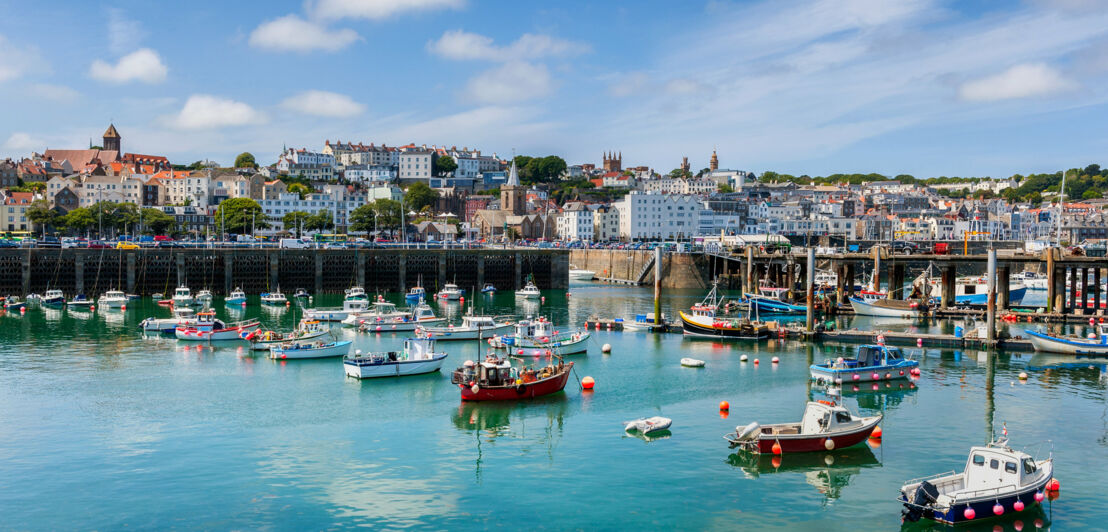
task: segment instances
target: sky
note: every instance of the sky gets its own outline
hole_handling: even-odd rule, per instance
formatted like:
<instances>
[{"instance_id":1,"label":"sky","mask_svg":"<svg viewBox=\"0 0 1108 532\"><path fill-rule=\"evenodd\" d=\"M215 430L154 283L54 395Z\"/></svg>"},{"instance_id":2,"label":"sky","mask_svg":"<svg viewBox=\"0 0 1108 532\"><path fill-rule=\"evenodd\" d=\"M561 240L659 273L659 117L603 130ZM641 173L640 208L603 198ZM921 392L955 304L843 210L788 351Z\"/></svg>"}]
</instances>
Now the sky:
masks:
<instances>
[{"instance_id":1,"label":"sky","mask_svg":"<svg viewBox=\"0 0 1108 532\"><path fill-rule=\"evenodd\" d=\"M0 0L0 157L22 157L47 148L84 148L113 122L122 135L124 151L167 156L178 164L206 158L229 165L240 151L251 151L262 164L274 163L283 146L321 149L324 140L468 147L499 154L560 155L571 164L600 163L604 151L622 152L624 166L647 165L665 174L687 156L694 170L706 166L714 148L723 168L815 175L860 172L938 176L1006 176L1104 163L1108 109L1108 11L1103 0L837 0L536 2L467 0L356 0L155 2L120 0L109 3Z\"/></svg>"}]
</instances>

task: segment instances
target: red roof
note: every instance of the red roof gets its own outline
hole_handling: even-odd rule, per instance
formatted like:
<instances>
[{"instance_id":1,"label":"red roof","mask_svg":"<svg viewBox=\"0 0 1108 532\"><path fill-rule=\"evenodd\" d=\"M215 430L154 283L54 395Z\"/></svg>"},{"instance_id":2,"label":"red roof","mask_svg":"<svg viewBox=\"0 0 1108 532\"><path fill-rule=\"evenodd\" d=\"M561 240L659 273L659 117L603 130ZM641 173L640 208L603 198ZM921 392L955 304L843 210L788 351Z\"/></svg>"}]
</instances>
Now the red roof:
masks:
<instances>
[{"instance_id":1,"label":"red roof","mask_svg":"<svg viewBox=\"0 0 1108 532\"><path fill-rule=\"evenodd\" d=\"M30 204L33 200L33 194L28 192L10 192L7 197L5 204L9 205L26 204Z\"/></svg>"}]
</instances>

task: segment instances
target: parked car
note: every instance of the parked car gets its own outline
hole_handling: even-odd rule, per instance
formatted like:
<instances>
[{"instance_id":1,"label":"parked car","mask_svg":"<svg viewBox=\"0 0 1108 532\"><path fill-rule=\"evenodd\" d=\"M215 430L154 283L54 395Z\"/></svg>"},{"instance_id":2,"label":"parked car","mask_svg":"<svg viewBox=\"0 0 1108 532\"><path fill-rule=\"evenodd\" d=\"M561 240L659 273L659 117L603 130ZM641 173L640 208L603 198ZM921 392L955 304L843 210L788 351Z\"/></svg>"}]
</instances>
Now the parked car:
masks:
<instances>
[{"instance_id":1,"label":"parked car","mask_svg":"<svg viewBox=\"0 0 1108 532\"><path fill-rule=\"evenodd\" d=\"M137 249L140 247L138 244L131 242L122 240L116 243L115 249L128 250Z\"/></svg>"},{"instance_id":2,"label":"parked car","mask_svg":"<svg viewBox=\"0 0 1108 532\"><path fill-rule=\"evenodd\" d=\"M18 248L21 246L16 242L12 242L14 241L3 239L5 240L0 240L0 248Z\"/></svg>"},{"instance_id":3,"label":"parked car","mask_svg":"<svg viewBox=\"0 0 1108 532\"><path fill-rule=\"evenodd\" d=\"M913 242L901 240L896 240L890 243L890 249L895 253L902 253L908 255L921 252L919 245Z\"/></svg>"},{"instance_id":4,"label":"parked car","mask_svg":"<svg viewBox=\"0 0 1108 532\"><path fill-rule=\"evenodd\" d=\"M110 245L102 241L97 240L89 241L87 248L92 249L110 249L111 247Z\"/></svg>"},{"instance_id":5,"label":"parked car","mask_svg":"<svg viewBox=\"0 0 1108 532\"><path fill-rule=\"evenodd\" d=\"M170 242L174 240L174 239L168 236L164 235L155 235L153 238L154 241L159 242Z\"/></svg>"},{"instance_id":6,"label":"parked car","mask_svg":"<svg viewBox=\"0 0 1108 532\"><path fill-rule=\"evenodd\" d=\"M45 236L38 241L38 247L49 248L61 248L62 244L61 240L55 236Z\"/></svg>"}]
</instances>

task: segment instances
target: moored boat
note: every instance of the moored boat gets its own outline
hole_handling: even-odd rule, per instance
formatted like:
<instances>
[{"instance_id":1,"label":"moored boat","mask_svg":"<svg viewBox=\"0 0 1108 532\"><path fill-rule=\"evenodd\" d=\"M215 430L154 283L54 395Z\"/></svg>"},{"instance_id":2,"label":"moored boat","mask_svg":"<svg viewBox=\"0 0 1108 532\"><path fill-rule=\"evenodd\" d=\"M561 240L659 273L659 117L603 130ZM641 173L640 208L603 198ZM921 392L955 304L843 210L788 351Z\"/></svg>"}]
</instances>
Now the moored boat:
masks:
<instances>
[{"instance_id":1,"label":"moored boat","mask_svg":"<svg viewBox=\"0 0 1108 532\"><path fill-rule=\"evenodd\" d=\"M861 298L853 297L849 301L856 315L866 316L903 318L908 319L925 317L929 311L927 305L911 300L882 299L867 301Z\"/></svg>"},{"instance_id":2,"label":"moored boat","mask_svg":"<svg viewBox=\"0 0 1108 532\"><path fill-rule=\"evenodd\" d=\"M276 291L263 293L261 295L261 304L272 306L285 306L289 304L287 298L278 288Z\"/></svg>"},{"instance_id":3,"label":"moored boat","mask_svg":"<svg viewBox=\"0 0 1108 532\"><path fill-rule=\"evenodd\" d=\"M177 327L188 327L196 324L197 320L195 316L195 312L189 307L178 307L173 309L174 318L155 318L153 317L145 319L140 323L140 328L146 332L153 332L170 334L174 333Z\"/></svg>"},{"instance_id":4,"label":"moored boat","mask_svg":"<svg viewBox=\"0 0 1108 532\"><path fill-rule=\"evenodd\" d=\"M122 308L130 300L124 292L117 290L108 290L98 298L98 303L101 307L108 308Z\"/></svg>"},{"instance_id":5,"label":"moored boat","mask_svg":"<svg viewBox=\"0 0 1108 532\"><path fill-rule=\"evenodd\" d=\"M210 306L213 299L213 296L210 290L206 289L201 289L197 294L194 299L195 303L202 306Z\"/></svg>"},{"instance_id":6,"label":"moored boat","mask_svg":"<svg viewBox=\"0 0 1108 532\"><path fill-rule=\"evenodd\" d=\"M531 281L527 281L525 287L515 292L516 296L527 299L536 299L541 298L541 292L535 283Z\"/></svg>"},{"instance_id":7,"label":"moored boat","mask_svg":"<svg viewBox=\"0 0 1108 532\"><path fill-rule=\"evenodd\" d=\"M630 421L624 422L624 428L625 432L638 432L639 434L648 435L658 432L668 430L672 424L672 419L659 416L654 416L649 418L642 418Z\"/></svg>"},{"instance_id":8,"label":"moored boat","mask_svg":"<svg viewBox=\"0 0 1108 532\"><path fill-rule=\"evenodd\" d=\"M746 303L751 306L751 311L755 313L784 314L805 314L807 310L807 305L796 305L784 302L777 297L773 297L748 293L744 295Z\"/></svg>"},{"instance_id":9,"label":"moored boat","mask_svg":"<svg viewBox=\"0 0 1108 532\"><path fill-rule=\"evenodd\" d=\"M574 362L565 362L559 358L556 364L552 363L541 367L528 367L518 368L512 367L507 357L501 358L491 355L478 363L468 360L451 374L451 382L459 387L462 401L485 401L531 399L560 392L564 389L574 365Z\"/></svg>"},{"instance_id":10,"label":"moored boat","mask_svg":"<svg viewBox=\"0 0 1108 532\"><path fill-rule=\"evenodd\" d=\"M486 283L486 285L482 288L481 292L484 294L494 294L497 290L495 286L494 285L490 283Z\"/></svg>"},{"instance_id":11,"label":"moored boat","mask_svg":"<svg viewBox=\"0 0 1108 532\"><path fill-rule=\"evenodd\" d=\"M908 481L900 488L899 499L904 506L901 514L904 521L911 522L928 519L951 525L982 521L1011 513L1018 513L1034 507L1045 498L1045 491L1053 476L1053 457L1037 460L1028 453L1010 448L1005 438L982 446L972 446L962 473L950 472Z\"/></svg>"},{"instance_id":12,"label":"moored boat","mask_svg":"<svg viewBox=\"0 0 1108 532\"><path fill-rule=\"evenodd\" d=\"M66 301L63 293L61 290L53 289L48 289L39 300L43 306L58 307L66 306Z\"/></svg>"},{"instance_id":13,"label":"moored boat","mask_svg":"<svg viewBox=\"0 0 1108 532\"><path fill-rule=\"evenodd\" d=\"M311 301L312 298L309 292L303 288L297 288L294 293L293 297L296 301L302 305Z\"/></svg>"},{"instance_id":14,"label":"moored boat","mask_svg":"<svg viewBox=\"0 0 1108 532\"><path fill-rule=\"evenodd\" d=\"M257 351L268 351L272 346L294 341L300 342L317 339L326 335L330 332L330 327L326 324L317 320L302 319L297 328L288 334L284 334L274 331L265 331L257 330L247 335L245 339L251 343L251 349Z\"/></svg>"},{"instance_id":15,"label":"moored boat","mask_svg":"<svg viewBox=\"0 0 1108 532\"><path fill-rule=\"evenodd\" d=\"M882 415L863 417L854 415L845 408L833 402L820 400L816 402L808 402L800 422L779 424L761 425L755 422L745 426L737 427L735 431L724 436L732 448L738 447L749 452L781 454L787 453L825 451L853 446L864 441L882 419Z\"/></svg>"},{"instance_id":16,"label":"moored boat","mask_svg":"<svg viewBox=\"0 0 1108 532\"><path fill-rule=\"evenodd\" d=\"M493 316L476 316L471 313L463 316L461 324L457 326L451 325L445 327L441 326L420 326L417 330L417 336L425 336L434 338L438 340L473 340L489 338L496 335L511 330L513 323L506 321L498 322Z\"/></svg>"},{"instance_id":17,"label":"moored boat","mask_svg":"<svg viewBox=\"0 0 1108 532\"><path fill-rule=\"evenodd\" d=\"M247 302L247 297L244 291L241 288L237 287L225 298L225 305L244 306Z\"/></svg>"},{"instance_id":18,"label":"moored boat","mask_svg":"<svg viewBox=\"0 0 1108 532\"><path fill-rule=\"evenodd\" d=\"M710 337L733 339L762 339L770 337L772 330L768 324L743 318L725 318L716 316L722 299L718 294L718 283L713 283L713 287L704 299L699 303L691 307L690 313L679 312L684 334L689 336Z\"/></svg>"},{"instance_id":19,"label":"moored boat","mask_svg":"<svg viewBox=\"0 0 1108 532\"><path fill-rule=\"evenodd\" d=\"M177 327L174 332L178 340L191 341L215 341L242 340L259 326L258 320L247 320L231 323L226 323L215 318L215 312L208 311L198 313L196 323Z\"/></svg>"},{"instance_id":20,"label":"moored boat","mask_svg":"<svg viewBox=\"0 0 1108 532\"><path fill-rule=\"evenodd\" d=\"M1058 336L1036 331L1028 330L1024 331L1036 351L1050 352L1077 355L1108 355L1108 331L1103 327L1098 327L1098 333L1094 334L1094 338L1086 339L1075 337Z\"/></svg>"},{"instance_id":21,"label":"moored boat","mask_svg":"<svg viewBox=\"0 0 1108 532\"><path fill-rule=\"evenodd\" d=\"M864 345L859 347L855 358L840 357L835 360L828 360L822 364L814 364L810 366L811 379L822 384L837 384L886 380L909 377L912 369L917 368L919 362L904 358L899 348L882 345Z\"/></svg>"},{"instance_id":22,"label":"moored boat","mask_svg":"<svg viewBox=\"0 0 1108 532\"><path fill-rule=\"evenodd\" d=\"M83 294L78 294L65 303L67 308L75 310L90 310L93 304L93 301Z\"/></svg>"},{"instance_id":23,"label":"moored boat","mask_svg":"<svg viewBox=\"0 0 1108 532\"><path fill-rule=\"evenodd\" d=\"M568 279L573 280L589 281L595 279L595 271L584 269L570 269L568 273Z\"/></svg>"},{"instance_id":24,"label":"moored boat","mask_svg":"<svg viewBox=\"0 0 1108 532\"><path fill-rule=\"evenodd\" d=\"M26 308L26 302L20 300L18 296L7 296L4 300L3 304L3 308L8 311L18 311L22 310Z\"/></svg>"},{"instance_id":25,"label":"moored boat","mask_svg":"<svg viewBox=\"0 0 1108 532\"><path fill-rule=\"evenodd\" d=\"M355 300L359 299L364 300L368 300L368 296L365 291L361 286L354 286L344 291L345 299L348 300Z\"/></svg>"},{"instance_id":26,"label":"moored boat","mask_svg":"<svg viewBox=\"0 0 1108 532\"><path fill-rule=\"evenodd\" d=\"M555 329L553 323L543 318L531 320L521 320L515 324L515 331L511 334L494 336L489 339L489 343L492 347L508 349L518 356L541 356L574 354L587 352L590 335L587 331L559 331Z\"/></svg>"},{"instance_id":27,"label":"moored boat","mask_svg":"<svg viewBox=\"0 0 1108 532\"><path fill-rule=\"evenodd\" d=\"M309 343L289 342L270 347L270 358L282 360L291 359L307 359L341 357L347 355L352 342L347 340L342 341Z\"/></svg>"},{"instance_id":28,"label":"moored boat","mask_svg":"<svg viewBox=\"0 0 1108 532\"><path fill-rule=\"evenodd\" d=\"M341 308L327 308L305 309L304 312L305 317L323 321L342 321L347 318L350 314L365 311L369 306L368 300L364 298L349 298L345 299Z\"/></svg>"},{"instance_id":29,"label":"moored boat","mask_svg":"<svg viewBox=\"0 0 1108 532\"><path fill-rule=\"evenodd\" d=\"M463 295L464 291L455 284L451 283L447 283L436 295L437 298L444 300L455 301L459 300Z\"/></svg>"},{"instance_id":30,"label":"moored boat","mask_svg":"<svg viewBox=\"0 0 1108 532\"><path fill-rule=\"evenodd\" d=\"M407 376L431 373L439 370L447 357L447 353L443 352L438 353L434 352L434 340L429 338L410 338L405 341L403 350L399 352L379 352L363 354L358 350L353 357L347 355L343 361L346 375L360 379L369 378Z\"/></svg>"},{"instance_id":31,"label":"moored boat","mask_svg":"<svg viewBox=\"0 0 1108 532\"><path fill-rule=\"evenodd\" d=\"M180 286L175 289L174 294L171 300L174 306L189 306L193 304L194 300L188 287Z\"/></svg>"},{"instance_id":32,"label":"moored boat","mask_svg":"<svg viewBox=\"0 0 1108 532\"><path fill-rule=\"evenodd\" d=\"M406 300L414 302L418 302L425 299L426 293L425 289L421 286L418 285L411 288L405 296Z\"/></svg>"}]
</instances>

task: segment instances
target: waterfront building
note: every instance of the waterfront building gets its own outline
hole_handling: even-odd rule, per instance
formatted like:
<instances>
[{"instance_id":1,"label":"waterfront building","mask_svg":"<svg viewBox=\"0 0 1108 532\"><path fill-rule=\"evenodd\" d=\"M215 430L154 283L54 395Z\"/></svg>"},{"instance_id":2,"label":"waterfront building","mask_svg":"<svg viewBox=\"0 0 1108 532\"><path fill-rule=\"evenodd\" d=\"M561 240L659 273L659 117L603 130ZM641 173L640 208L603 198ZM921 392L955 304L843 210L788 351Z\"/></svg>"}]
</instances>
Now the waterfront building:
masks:
<instances>
[{"instance_id":1,"label":"waterfront building","mask_svg":"<svg viewBox=\"0 0 1108 532\"><path fill-rule=\"evenodd\" d=\"M395 181L397 177L397 171L395 166L389 165L368 165L361 164L357 165L345 166L343 170L343 177L346 181L365 184L376 184L387 183Z\"/></svg>"},{"instance_id":2,"label":"waterfront building","mask_svg":"<svg viewBox=\"0 0 1108 532\"><path fill-rule=\"evenodd\" d=\"M620 237L620 231L619 210L610 205L596 205L593 214L593 240L599 242L603 242L618 241Z\"/></svg>"},{"instance_id":3,"label":"waterfront building","mask_svg":"<svg viewBox=\"0 0 1108 532\"><path fill-rule=\"evenodd\" d=\"M0 187L13 187L18 185L20 178L18 170L18 165L10 159L0 161Z\"/></svg>"},{"instance_id":4,"label":"waterfront building","mask_svg":"<svg viewBox=\"0 0 1108 532\"><path fill-rule=\"evenodd\" d=\"M4 209L2 221L0 227L4 232L21 231L28 231L32 230L31 225L26 216L26 211L34 200L33 194L29 192L7 192L4 198Z\"/></svg>"},{"instance_id":5,"label":"waterfront building","mask_svg":"<svg viewBox=\"0 0 1108 532\"><path fill-rule=\"evenodd\" d=\"M564 207L563 212L556 218L557 235L561 240L574 241L579 240L592 241L594 236L594 221L593 216L594 212L581 202L568 202Z\"/></svg>"},{"instance_id":6,"label":"waterfront building","mask_svg":"<svg viewBox=\"0 0 1108 532\"><path fill-rule=\"evenodd\" d=\"M210 198L209 194L211 181L206 172L200 171L195 172L181 171L168 171L155 174L162 182L165 194L164 203L168 205L188 205L206 209L210 204Z\"/></svg>"},{"instance_id":7,"label":"waterfront building","mask_svg":"<svg viewBox=\"0 0 1108 532\"><path fill-rule=\"evenodd\" d=\"M411 184L417 182L428 183L433 174L433 151L414 148L407 151L402 151L399 155L399 164L398 175L399 181L403 184Z\"/></svg>"},{"instance_id":8,"label":"waterfront building","mask_svg":"<svg viewBox=\"0 0 1108 532\"><path fill-rule=\"evenodd\" d=\"M689 238L699 232L701 207L696 196L671 194L669 195L647 192L632 191L619 201L612 204L619 212L620 234L621 239L633 240L672 240Z\"/></svg>"}]
</instances>

